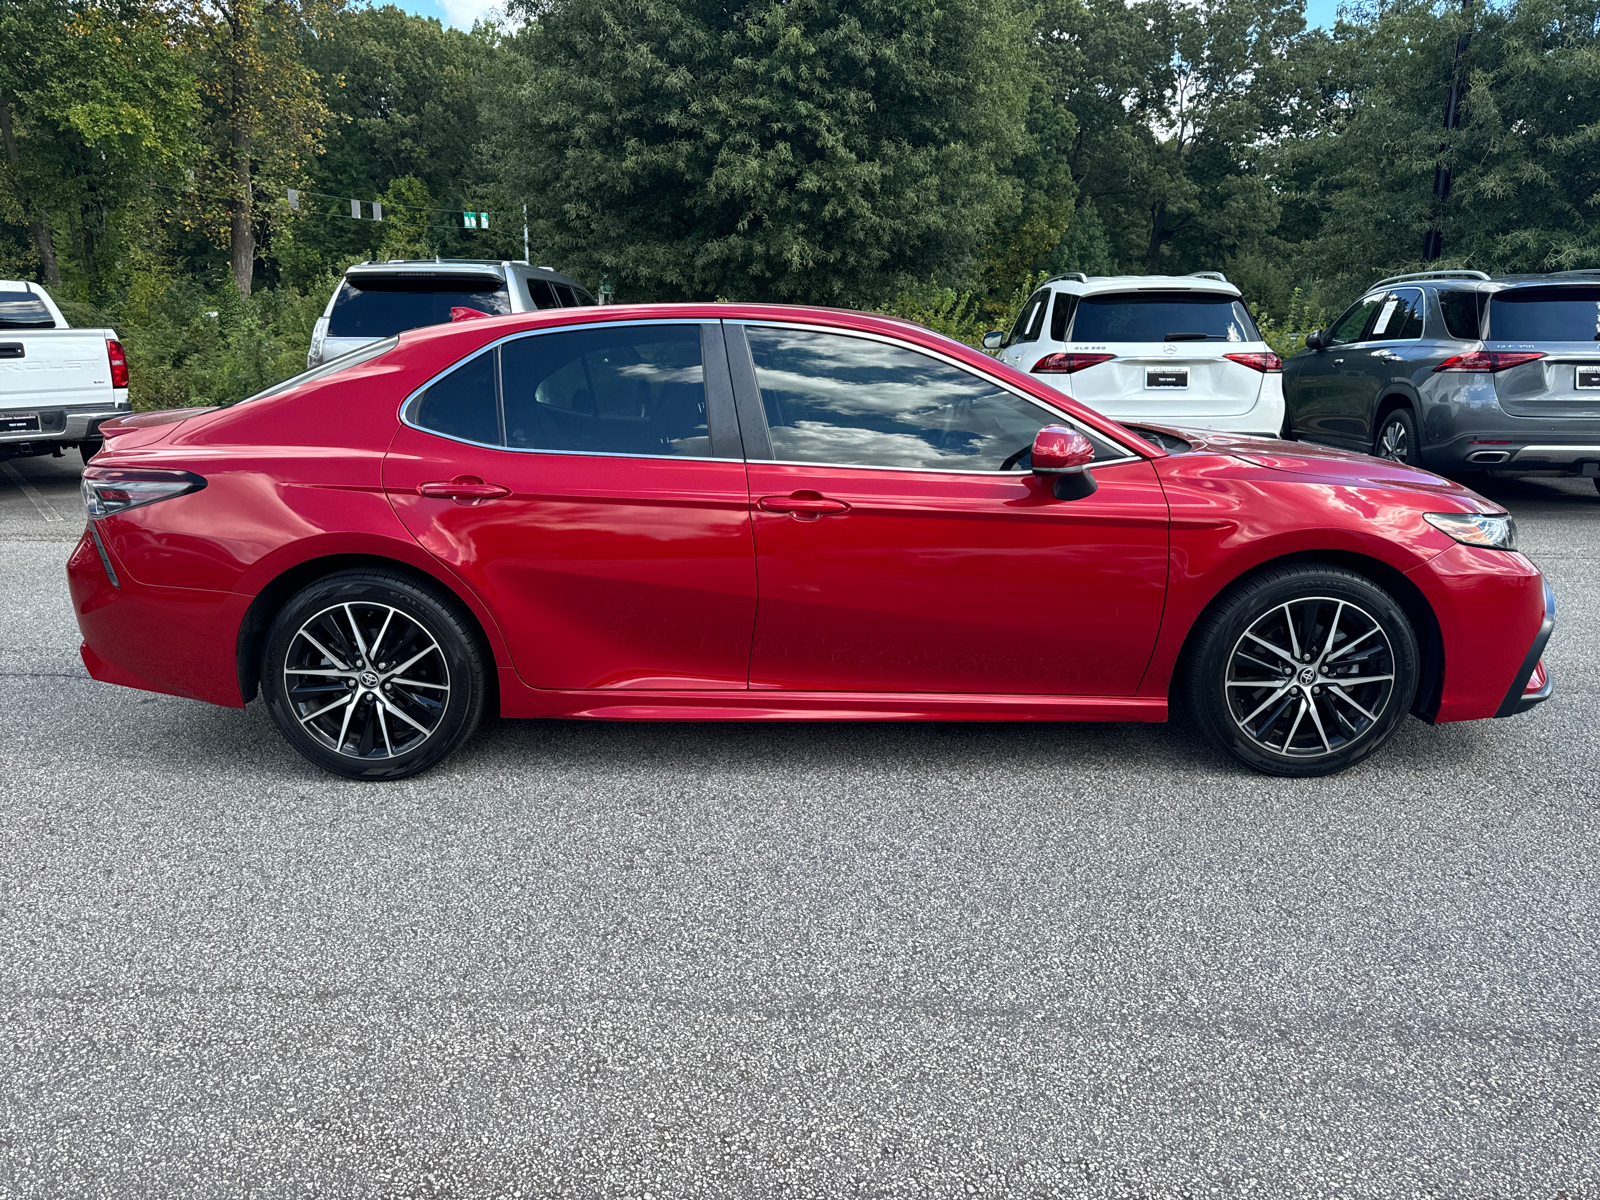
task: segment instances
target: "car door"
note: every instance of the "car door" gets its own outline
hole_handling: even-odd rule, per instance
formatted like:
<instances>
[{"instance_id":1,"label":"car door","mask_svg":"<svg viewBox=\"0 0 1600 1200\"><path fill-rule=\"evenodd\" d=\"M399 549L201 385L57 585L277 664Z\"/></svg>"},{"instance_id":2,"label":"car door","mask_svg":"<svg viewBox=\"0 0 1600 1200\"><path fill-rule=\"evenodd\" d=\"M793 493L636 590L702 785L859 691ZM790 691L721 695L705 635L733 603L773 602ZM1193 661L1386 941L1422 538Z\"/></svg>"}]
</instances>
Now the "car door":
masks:
<instances>
[{"instance_id":1,"label":"car door","mask_svg":"<svg viewBox=\"0 0 1600 1200\"><path fill-rule=\"evenodd\" d=\"M744 689L757 593L747 489L719 324L652 321L572 327L515 335L470 356L406 401L399 432L385 461L383 484L401 520L424 547L479 594L495 615L522 681L539 688Z\"/></svg>"},{"instance_id":2,"label":"car door","mask_svg":"<svg viewBox=\"0 0 1600 1200\"><path fill-rule=\"evenodd\" d=\"M1130 696L1143 675L1158 631L1167 582L1168 508L1151 463L1086 429L1097 448L1096 493L1081 500L1057 501L1049 484L1028 472L1028 450L1039 427L1072 423L1065 414L950 359L886 339L812 327L729 323L729 350L749 464L760 597L751 658L751 687L808 691L1095 695Z\"/></svg>"},{"instance_id":3,"label":"car door","mask_svg":"<svg viewBox=\"0 0 1600 1200\"><path fill-rule=\"evenodd\" d=\"M1363 405L1370 383L1365 364L1364 336L1385 303L1386 293L1378 293L1359 300L1329 328L1325 347L1294 358L1284 380L1286 404L1294 431L1313 440L1364 448L1370 444L1364 432Z\"/></svg>"},{"instance_id":4,"label":"car door","mask_svg":"<svg viewBox=\"0 0 1600 1200\"><path fill-rule=\"evenodd\" d=\"M1421 340L1424 329L1425 295L1419 288L1398 288L1384 294L1360 344L1346 359L1360 371L1360 378L1350 392L1350 409L1337 417L1341 435L1368 447L1373 443L1378 402L1397 384L1410 385L1414 364L1426 355Z\"/></svg>"}]
</instances>

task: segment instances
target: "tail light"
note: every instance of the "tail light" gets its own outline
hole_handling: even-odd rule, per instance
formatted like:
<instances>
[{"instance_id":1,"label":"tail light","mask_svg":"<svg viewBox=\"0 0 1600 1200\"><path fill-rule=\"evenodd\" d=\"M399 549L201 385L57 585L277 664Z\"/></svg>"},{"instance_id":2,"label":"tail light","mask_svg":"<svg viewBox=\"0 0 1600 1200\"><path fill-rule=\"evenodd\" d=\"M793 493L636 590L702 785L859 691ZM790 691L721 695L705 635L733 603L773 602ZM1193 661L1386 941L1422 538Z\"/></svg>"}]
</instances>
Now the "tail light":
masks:
<instances>
[{"instance_id":1,"label":"tail light","mask_svg":"<svg viewBox=\"0 0 1600 1200\"><path fill-rule=\"evenodd\" d=\"M1227 354L1223 357L1260 372L1277 372L1282 370L1283 365L1281 357L1272 351L1265 352L1249 352Z\"/></svg>"},{"instance_id":2,"label":"tail light","mask_svg":"<svg viewBox=\"0 0 1600 1200\"><path fill-rule=\"evenodd\" d=\"M1090 354L1054 353L1045 356L1036 362L1032 369L1032 373L1053 373L1070 374L1112 359L1116 356L1109 354Z\"/></svg>"},{"instance_id":3,"label":"tail light","mask_svg":"<svg viewBox=\"0 0 1600 1200\"><path fill-rule=\"evenodd\" d=\"M89 466L84 469L81 487L88 514L91 518L99 519L127 511L133 508L203 489L207 481L197 474L180 470L148 469L131 469Z\"/></svg>"},{"instance_id":4,"label":"tail light","mask_svg":"<svg viewBox=\"0 0 1600 1200\"><path fill-rule=\"evenodd\" d=\"M1434 368L1434 372L1455 371L1495 373L1546 357L1545 353L1533 352L1474 351L1449 358Z\"/></svg>"},{"instance_id":5,"label":"tail light","mask_svg":"<svg viewBox=\"0 0 1600 1200\"><path fill-rule=\"evenodd\" d=\"M129 371L126 355L123 347L118 340L108 339L106 343L111 376L111 386L115 389L124 389L129 387Z\"/></svg>"}]
</instances>

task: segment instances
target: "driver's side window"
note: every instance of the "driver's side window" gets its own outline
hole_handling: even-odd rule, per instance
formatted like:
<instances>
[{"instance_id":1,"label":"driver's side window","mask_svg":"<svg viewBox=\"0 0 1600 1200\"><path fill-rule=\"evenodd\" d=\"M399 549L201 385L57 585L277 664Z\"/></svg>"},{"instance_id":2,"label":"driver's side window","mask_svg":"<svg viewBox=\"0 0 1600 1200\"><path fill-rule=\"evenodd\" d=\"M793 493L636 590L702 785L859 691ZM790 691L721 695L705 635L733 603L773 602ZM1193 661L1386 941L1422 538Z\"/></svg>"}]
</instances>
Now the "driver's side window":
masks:
<instances>
[{"instance_id":1,"label":"driver's side window","mask_svg":"<svg viewBox=\"0 0 1600 1200\"><path fill-rule=\"evenodd\" d=\"M1331 346L1350 344L1362 340L1365 331L1384 298L1382 295L1365 298L1348 310L1330 329L1327 344Z\"/></svg>"},{"instance_id":2,"label":"driver's side window","mask_svg":"<svg viewBox=\"0 0 1600 1200\"><path fill-rule=\"evenodd\" d=\"M787 462L971 471L1028 470L1028 452L1037 430L1065 419L969 371L918 352L866 338L782 327L746 326L775 461ZM1092 438L1104 457L1122 457L1125 451Z\"/></svg>"}]
</instances>

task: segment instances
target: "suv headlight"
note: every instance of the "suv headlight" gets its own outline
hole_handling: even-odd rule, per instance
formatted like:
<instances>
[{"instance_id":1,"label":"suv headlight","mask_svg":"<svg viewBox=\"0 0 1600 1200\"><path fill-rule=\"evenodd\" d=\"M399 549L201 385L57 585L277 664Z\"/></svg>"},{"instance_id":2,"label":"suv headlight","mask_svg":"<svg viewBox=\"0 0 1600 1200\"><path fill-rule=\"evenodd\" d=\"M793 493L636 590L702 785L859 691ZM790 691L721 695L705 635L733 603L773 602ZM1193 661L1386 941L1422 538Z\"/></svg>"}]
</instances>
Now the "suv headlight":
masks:
<instances>
[{"instance_id":1,"label":"suv headlight","mask_svg":"<svg viewBox=\"0 0 1600 1200\"><path fill-rule=\"evenodd\" d=\"M1424 513L1424 520L1462 544L1509 551L1516 549L1516 523L1510 515L1491 515L1460 513Z\"/></svg>"}]
</instances>

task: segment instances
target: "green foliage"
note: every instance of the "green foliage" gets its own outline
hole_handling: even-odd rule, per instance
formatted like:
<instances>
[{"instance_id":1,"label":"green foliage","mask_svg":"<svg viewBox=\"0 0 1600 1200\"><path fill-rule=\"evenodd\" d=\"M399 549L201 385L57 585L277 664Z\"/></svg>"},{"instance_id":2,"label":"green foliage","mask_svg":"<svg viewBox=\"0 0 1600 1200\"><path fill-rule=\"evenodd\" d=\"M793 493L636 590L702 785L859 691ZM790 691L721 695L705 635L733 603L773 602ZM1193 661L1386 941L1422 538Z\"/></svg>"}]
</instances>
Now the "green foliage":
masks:
<instances>
[{"instance_id":1,"label":"green foliage","mask_svg":"<svg viewBox=\"0 0 1600 1200\"><path fill-rule=\"evenodd\" d=\"M158 265L137 274L136 282L120 305L96 306L57 297L70 323L81 326L107 326L118 330L129 356L132 402L138 411L212 404L242 398L304 370L311 331L338 279L330 272L307 294L290 288L262 289L244 298L229 277L213 291L197 287L192 279L176 278Z\"/></svg>"},{"instance_id":2,"label":"green foliage","mask_svg":"<svg viewBox=\"0 0 1600 1200\"><path fill-rule=\"evenodd\" d=\"M1019 151L1030 81L1022 13L986 0L954 0L936 7L922 0L745 0L568 0L545 11L509 45L511 61L496 88L506 99L490 113L491 149L511 190L542 197L534 223L545 254L587 275L611 274L627 298L663 299L713 296L848 304L880 301L911 280L970 272L984 235L1012 198L999 169Z\"/></svg>"},{"instance_id":3,"label":"green foliage","mask_svg":"<svg viewBox=\"0 0 1600 1200\"><path fill-rule=\"evenodd\" d=\"M1250 305L1250 311L1264 340L1271 349L1285 358L1304 349L1307 334L1328 324L1327 310L1308 302L1301 288L1295 287L1290 295L1282 319L1276 319L1259 304Z\"/></svg>"},{"instance_id":4,"label":"green foliage","mask_svg":"<svg viewBox=\"0 0 1600 1200\"><path fill-rule=\"evenodd\" d=\"M1324 278L1333 293L1345 299L1380 275L1422 268L1422 232L1432 224L1442 231L1446 256L1434 265L1499 271L1542 271L1600 264L1600 43L1593 0L1521 0L1467 14L1414 0L1398 0L1359 25L1344 23L1306 40L1287 77L1303 127L1277 150L1278 171L1292 203L1300 208L1302 275ZM1458 35L1472 33L1460 67L1466 86L1461 127L1445 135L1441 120ZM1442 209L1433 200L1434 169L1441 164L1453 170L1453 187Z\"/></svg>"},{"instance_id":5,"label":"green foliage","mask_svg":"<svg viewBox=\"0 0 1600 1200\"><path fill-rule=\"evenodd\" d=\"M935 284L924 284L905 289L881 310L885 315L895 316L927 327L980 350L983 334L991 330L1009 328L1016 319L1027 298L1044 279L1043 272L1023 279L1004 304L996 306L982 290L960 290Z\"/></svg>"}]
</instances>

